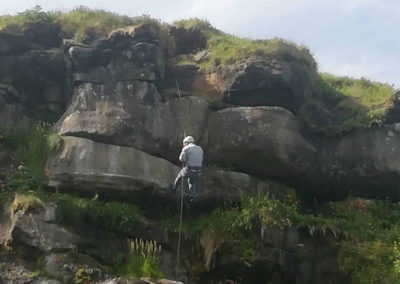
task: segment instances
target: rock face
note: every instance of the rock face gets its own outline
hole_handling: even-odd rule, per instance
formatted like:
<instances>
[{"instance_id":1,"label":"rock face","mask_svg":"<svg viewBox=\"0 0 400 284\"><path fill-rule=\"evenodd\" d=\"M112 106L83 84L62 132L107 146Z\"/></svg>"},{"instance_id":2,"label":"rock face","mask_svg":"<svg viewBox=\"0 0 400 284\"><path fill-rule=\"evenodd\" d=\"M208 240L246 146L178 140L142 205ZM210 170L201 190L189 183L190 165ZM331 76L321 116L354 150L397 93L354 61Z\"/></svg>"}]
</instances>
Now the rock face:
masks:
<instances>
[{"instance_id":1,"label":"rock face","mask_svg":"<svg viewBox=\"0 0 400 284\"><path fill-rule=\"evenodd\" d=\"M135 197L148 198L154 194L161 195L166 195L166 190L175 177L179 170L176 166L165 160L151 156L141 151L128 147L115 146L96 142L84 138L68 137L63 137L63 148L61 152L50 158L47 168L49 181L49 185L56 187L73 189L79 188L80 191L93 192L100 191L105 195L111 197L128 197L134 199Z\"/></svg>"},{"instance_id":2,"label":"rock face","mask_svg":"<svg viewBox=\"0 0 400 284\"><path fill-rule=\"evenodd\" d=\"M178 98L163 101L154 84L149 82L132 80L133 81L102 84L84 83L75 87L71 105L55 127L58 133L64 135L77 136L89 138L95 141L124 146L130 146L154 155L166 158L171 161L176 161L180 150L183 128L194 136L200 143L204 141L206 136L205 129L206 119L208 112L208 103L202 99L193 97L182 98L180 103Z\"/></svg>"},{"instance_id":3,"label":"rock face","mask_svg":"<svg viewBox=\"0 0 400 284\"><path fill-rule=\"evenodd\" d=\"M164 46L169 43L167 39L163 40L160 38L161 32L155 25L149 24L117 30L111 33L108 39L102 41L96 45L89 47L77 46L73 46L68 49L68 54L71 59L72 64L73 78L75 82L81 82L104 83L131 80L155 81L164 77L165 54L169 50Z\"/></svg>"},{"instance_id":4,"label":"rock face","mask_svg":"<svg viewBox=\"0 0 400 284\"><path fill-rule=\"evenodd\" d=\"M214 113L210 116L208 125L209 129L209 148L207 153L213 162L233 167L241 171L260 176L268 176L280 179L285 177L287 182L291 178L300 179L305 178L313 172L312 166L315 160L315 155L318 150L301 135L301 126L293 114L286 110L278 107L240 107L226 109ZM232 131L225 131L230 128Z\"/></svg>"},{"instance_id":5,"label":"rock face","mask_svg":"<svg viewBox=\"0 0 400 284\"><path fill-rule=\"evenodd\" d=\"M27 119L26 114L25 116L26 111L22 105L20 104L22 99L20 94L12 87L7 85L0 84L0 124L3 129L13 128L17 125L22 121Z\"/></svg>"},{"instance_id":6,"label":"rock face","mask_svg":"<svg viewBox=\"0 0 400 284\"><path fill-rule=\"evenodd\" d=\"M62 50L57 48L49 49L34 43L25 37L1 33L0 38L5 40L0 45L0 82L5 85L16 90L21 96L25 97L23 104L26 108L26 113L30 115L35 115L40 117L40 111L54 112L57 116L64 110L67 99L65 93L65 77L64 55ZM41 119L47 119L47 117L41 117Z\"/></svg>"},{"instance_id":7,"label":"rock face","mask_svg":"<svg viewBox=\"0 0 400 284\"><path fill-rule=\"evenodd\" d=\"M359 193L371 190L377 194L383 196L387 194L391 195L395 195L398 189L396 181L400 175L400 155L398 150L400 146L400 124L396 124L388 125L377 129L365 130L353 133L335 141L331 141L323 145L320 155L320 163L322 172L325 178L332 181L337 184L346 186L347 190Z\"/></svg>"},{"instance_id":8,"label":"rock face","mask_svg":"<svg viewBox=\"0 0 400 284\"><path fill-rule=\"evenodd\" d=\"M201 189L198 193L198 202L201 203L223 204L225 202L239 202L244 198L249 196L264 195L268 194L277 198L285 199L287 194L290 194L290 189L277 183L271 182L272 181L261 180L249 175L239 172L227 171L215 169L205 169L202 173L199 184Z\"/></svg>"},{"instance_id":9,"label":"rock face","mask_svg":"<svg viewBox=\"0 0 400 284\"><path fill-rule=\"evenodd\" d=\"M279 106L295 112L303 102L307 93L312 93L312 79L310 74L298 64L291 62L291 63L270 58L271 59L263 58L251 57L243 61L237 62L222 69L219 75L223 92L223 98L224 102L242 106Z\"/></svg>"}]
</instances>

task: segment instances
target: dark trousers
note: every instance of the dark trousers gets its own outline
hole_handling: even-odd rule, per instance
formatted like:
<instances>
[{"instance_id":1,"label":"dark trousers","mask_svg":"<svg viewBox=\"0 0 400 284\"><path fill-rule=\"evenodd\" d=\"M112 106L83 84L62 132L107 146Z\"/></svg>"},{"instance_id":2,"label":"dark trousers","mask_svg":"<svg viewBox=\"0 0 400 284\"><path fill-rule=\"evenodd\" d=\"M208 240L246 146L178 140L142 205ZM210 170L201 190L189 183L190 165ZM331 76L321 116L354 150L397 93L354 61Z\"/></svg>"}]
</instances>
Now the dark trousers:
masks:
<instances>
[{"instance_id":1,"label":"dark trousers","mask_svg":"<svg viewBox=\"0 0 400 284\"><path fill-rule=\"evenodd\" d=\"M201 170L201 168L191 168L185 167L181 169L181 170L178 174L175 180L173 188L176 192L182 183L184 178L187 178L188 182L189 190L189 197L195 198L196 196L196 188L197 182L200 176Z\"/></svg>"}]
</instances>

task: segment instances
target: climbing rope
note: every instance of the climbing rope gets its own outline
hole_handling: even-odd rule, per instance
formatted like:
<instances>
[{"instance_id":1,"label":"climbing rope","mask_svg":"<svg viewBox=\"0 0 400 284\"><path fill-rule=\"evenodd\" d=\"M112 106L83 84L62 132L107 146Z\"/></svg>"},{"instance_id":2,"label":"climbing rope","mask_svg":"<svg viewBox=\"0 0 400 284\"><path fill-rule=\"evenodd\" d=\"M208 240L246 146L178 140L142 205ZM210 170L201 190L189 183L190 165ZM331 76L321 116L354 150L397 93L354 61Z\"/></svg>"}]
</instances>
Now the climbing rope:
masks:
<instances>
[{"instance_id":1,"label":"climbing rope","mask_svg":"<svg viewBox=\"0 0 400 284\"><path fill-rule=\"evenodd\" d=\"M178 241L177 251L176 264L176 274L177 276L179 270L180 256L181 236L182 229L183 209L183 188L184 190L183 181L184 180L182 177L181 184L181 191L180 210L179 226ZM181 118L181 122L182 128L184 135L184 137L186 137L186 133L184 125L184 122L182 118L183 116L182 104L180 91L177 79L176 78L175 74L174 74L176 85L178 91L179 101L179 107Z\"/></svg>"},{"instance_id":2,"label":"climbing rope","mask_svg":"<svg viewBox=\"0 0 400 284\"><path fill-rule=\"evenodd\" d=\"M182 177L181 186L181 193L180 210L180 217L179 228L178 241L177 256L176 269L176 273L177 275L179 270L180 254L181 236L182 228L183 210L183 179Z\"/></svg>"},{"instance_id":3,"label":"climbing rope","mask_svg":"<svg viewBox=\"0 0 400 284\"><path fill-rule=\"evenodd\" d=\"M183 116L183 111L182 104L181 95L177 79L176 78L175 73L174 75L175 81L178 92L179 102L179 108L181 124L184 136L185 138L186 136L186 132L183 118L182 120Z\"/></svg>"}]
</instances>

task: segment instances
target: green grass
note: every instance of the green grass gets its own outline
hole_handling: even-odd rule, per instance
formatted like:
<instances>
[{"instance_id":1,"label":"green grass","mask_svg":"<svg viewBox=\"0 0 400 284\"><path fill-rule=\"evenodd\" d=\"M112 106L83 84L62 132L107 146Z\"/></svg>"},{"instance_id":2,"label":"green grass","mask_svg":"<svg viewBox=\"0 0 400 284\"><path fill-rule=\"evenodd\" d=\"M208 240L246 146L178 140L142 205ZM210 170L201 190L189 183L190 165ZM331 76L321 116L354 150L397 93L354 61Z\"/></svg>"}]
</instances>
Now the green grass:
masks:
<instances>
[{"instance_id":1,"label":"green grass","mask_svg":"<svg viewBox=\"0 0 400 284\"><path fill-rule=\"evenodd\" d=\"M264 56L271 56L284 59L288 61L295 61L305 65L312 70L316 70L316 63L308 48L283 39L277 38L266 40L255 40L247 38L243 38L222 32L211 25L208 21L195 18L192 19L177 21L172 24L178 27L199 29L207 39L207 47L210 51L210 55L207 59L200 63L201 66L206 68L215 65L217 61L221 64L228 64L248 57L253 55Z\"/></svg>"},{"instance_id":2,"label":"green grass","mask_svg":"<svg viewBox=\"0 0 400 284\"><path fill-rule=\"evenodd\" d=\"M136 239L134 240L130 240L129 245L129 254L125 256L120 254L117 258L115 270L117 274L130 277L152 277L161 278L163 275L159 267L161 251L161 245L157 245L156 241L144 241L140 239Z\"/></svg>"},{"instance_id":3,"label":"green grass","mask_svg":"<svg viewBox=\"0 0 400 284\"><path fill-rule=\"evenodd\" d=\"M200 219L184 220L183 229L185 234L200 235L203 248L205 266L209 265L213 256L217 251L221 254L233 254L240 257L243 262L251 262L257 254L262 253L263 247L259 232L260 224L284 228L292 227L304 230L312 237L321 236L332 240L340 245L337 261L340 269L351 277L354 283L398 283L400 279L400 204L379 200L366 200L358 198L351 198L342 202L330 203L320 207L314 215L301 213L295 201L284 202L263 196L246 198L240 206L226 206L215 210L209 216ZM177 224L171 222L167 225L176 228Z\"/></svg>"},{"instance_id":4,"label":"green grass","mask_svg":"<svg viewBox=\"0 0 400 284\"><path fill-rule=\"evenodd\" d=\"M59 25L61 32L61 36L65 38L70 38L87 43L89 43L95 39L107 36L113 29L145 23L154 23L161 25L160 20L152 18L148 15L144 14L134 17L130 17L114 13L100 9L93 9L83 6L78 7L68 12L54 11L51 12L43 11L39 5L29 9L14 16L8 15L0 16L0 29L5 29L17 33L23 33L25 29L33 24L38 23L49 25Z\"/></svg>"},{"instance_id":5,"label":"green grass","mask_svg":"<svg viewBox=\"0 0 400 284\"><path fill-rule=\"evenodd\" d=\"M60 12L56 12L57 20L61 24L61 29L65 37L69 38L73 38L79 41L85 42L89 42L97 38L106 37L109 33L111 31L117 28L151 22L160 25L160 21L152 18L148 15L144 14L136 17L131 17L125 16L99 9L91 9L87 7L81 6L69 12L64 13Z\"/></svg>"},{"instance_id":6,"label":"green grass","mask_svg":"<svg viewBox=\"0 0 400 284\"><path fill-rule=\"evenodd\" d=\"M16 32L23 32L25 28L29 26L34 23L42 23L48 25L54 24L56 19L55 15L51 12L42 11L41 7L37 5L31 9L29 9L14 16L6 15L0 16L0 29L8 28L8 30Z\"/></svg>"},{"instance_id":7,"label":"green grass","mask_svg":"<svg viewBox=\"0 0 400 284\"><path fill-rule=\"evenodd\" d=\"M31 186L37 188L29 188L33 190L37 189L45 181L44 168L45 160L50 150L50 146L54 148L61 141L57 139L57 135L53 135L49 136L48 131L50 125L45 123L35 123L25 122L27 123L22 123L11 129L0 129L0 139L3 145L13 152L20 163L26 165L26 170L16 173L7 178L10 182L21 183L21 186ZM48 137L51 137L51 145L49 145ZM12 186L16 189L15 185Z\"/></svg>"},{"instance_id":8,"label":"green grass","mask_svg":"<svg viewBox=\"0 0 400 284\"><path fill-rule=\"evenodd\" d=\"M330 74L320 73L316 84L313 96L307 96L299 111L300 116L319 132L327 136L335 136L344 134L358 128L365 128L382 125L385 121L386 111L388 107L392 104L393 97L395 92L393 88L387 84L375 82L365 79L355 79L347 77L338 77Z\"/></svg>"},{"instance_id":9,"label":"green grass","mask_svg":"<svg viewBox=\"0 0 400 284\"><path fill-rule=\"evenodd\" d=\"M57 217L59 222L73 225L83 223L90 224L97 227L110 234L123 234L128 232L142 219L142 211L137 207L128 203L126 203L115 201L109 201L109 202L98 200L97 197L91 199L89 198L82 198L66 194L56 194L51 197L55 202L57 206Z\"/></svg>"},{"instance_id":10,"label":"green grass","mask_svg":"<svg viewBox=\"0 0 400 284\"><path fill-rule=\"evenodd\" d=\"M331 87L336 91L342 94L347 97L352 99L361 106L370 109L374 109L386 106L391 103L392 96L394 91L392 87L387 84L377 83L379 82L373 82L364 78L360 79L355 79L347 77L339 77L324 73L321 73L321 78ZM348 107L353 107L353 104L345 101L341 101L341 106Z\"/></svg>"}]
</instances>

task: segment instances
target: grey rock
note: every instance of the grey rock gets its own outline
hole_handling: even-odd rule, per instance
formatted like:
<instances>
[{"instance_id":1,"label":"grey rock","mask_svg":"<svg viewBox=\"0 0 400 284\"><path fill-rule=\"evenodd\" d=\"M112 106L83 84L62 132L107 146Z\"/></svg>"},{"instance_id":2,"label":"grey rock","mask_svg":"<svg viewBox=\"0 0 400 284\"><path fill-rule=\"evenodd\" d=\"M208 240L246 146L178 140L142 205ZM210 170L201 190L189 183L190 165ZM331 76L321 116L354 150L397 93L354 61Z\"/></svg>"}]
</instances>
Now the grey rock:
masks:
<instances>
[{"instance_id":1,"label":"grey rock","mask_svg":"<svg viewBox=\"0 0 400 284\"><path fill-rule=\"evenodd\" d=\"M284 181L295 180L300 183L313 174L317 149L301 135L302 125L292 113L280 107L239 107L225 109L212 114L209 118L209 142L208 154L211 158L212 162L225 165L250 174L269 177Z\"/></svg>"},{"instance_id":2,"label":"grey rock","mask_svg":"<svg viewBox=\"0 0 400 284\"><path fill-rule=\"evenodd\" d=\"M49 159L47 165L47 170L49 177L49 185L63 189L70 189L77 188L81 191L93 192L100 191L106 195L114 197L121 196L129 197L133 198L139 191L143 195L150 196L157 193L162 196L167 194L165 190L174 179L179 170L176 166L165 160L155 157L133 148L117 146L94 142L88 139L72 137L63 137L63 150Z\"/></svg>"},{"instance_id":3,"label":"grey rock","mask_svg":"<svg viewBox=\"0 0 400 284\"><path fill-rule=\"evenodd\" d=\"M319 156L319 162L321 169L321 183L325 180L330 180L333 188L339 189L342 196L346 195L350 192L362 193L371 192L376 195L385 196L397 196L398 190L395 185L400 175L400 153L398 150L400 146L400 124L396 123L378 128L357 131L337 139L333 139L322 144Z\"/></svg>"},{"instance_id":4,"label":"grey rock","mask_svg":"<svg viewBox=\"0 0 400 284\"><path fill-rule=\"evenodd\" d=\"M72 249L77 247L83 241L80 237L61 226L54 224L45 223L44 221L43 214L36 214L28 213L30 214L25 214L18 218L13 233L13 238L17 238L24 243L31 246L36 247L44 251L49 251L57 249Z\"/></svg>"},{"instance_id":5,"label":"grey rock","mask_svg":"<svg viewBox=\"0 0 400 284\"><path fill-rule=\"evenodd\" d=\"M195 137L200 145L206 141L206 133L205 128L208 111L208 104L205 100L194 97L181 98L181 104L179 98L174 98L163 102L161 97L153 83L141 81L129 81L125 82L111 83L102 85L89 83L80 85L75 88L71 104L66 112L57 123L55 129L59 134L89 138L94 141L123 146L129 146L176 162L179 154L183 136L183 130Z\"/></svg>"},{"instance_id":6,"label":"grey rock","mask_svg":"<svg viewBox=\"0 0 400 284\"><path fill-rule=\"evenodd\" d=\"M312 93L313 89L313 80L314 73L310 72L299 63L295 61L291 62L277 59L261 57L251 57L223 67L218 73L224 96L223 100L227 103L244 106L280 106L293 111L297 111L299 107L303 102L306 95Z\"/></svg>"}]
</instances>

